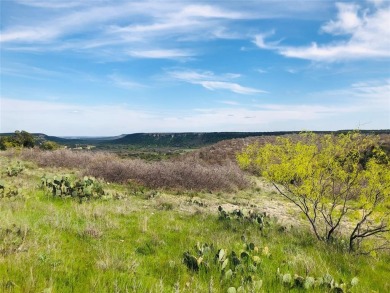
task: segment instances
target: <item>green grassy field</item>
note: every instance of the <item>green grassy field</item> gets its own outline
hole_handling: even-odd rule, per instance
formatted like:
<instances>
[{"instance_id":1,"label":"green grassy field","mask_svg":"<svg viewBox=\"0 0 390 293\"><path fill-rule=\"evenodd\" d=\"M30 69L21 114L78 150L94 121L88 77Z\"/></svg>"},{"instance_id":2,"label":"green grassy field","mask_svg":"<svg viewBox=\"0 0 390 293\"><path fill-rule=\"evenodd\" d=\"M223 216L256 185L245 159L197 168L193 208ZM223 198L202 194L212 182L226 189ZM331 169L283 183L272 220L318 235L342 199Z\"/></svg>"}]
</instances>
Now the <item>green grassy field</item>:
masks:
<instances>
[{"instance_id":1,"label":"green grassy field","mask_svg":"<svg viewBox=\"0 0 390 293\"><path fill-rule=\"evenodd\" d=\"M16 190L14 195L0 199L0 292L227 292L230 287L240 288L241 292L342 292L325 284L305 287L304 283L311 276L318 283L331 275L334 283L345 284L344 292L390 292L390 257L386 254L379 254L375 256L353 255L344 251L342 245L326 245L315 240L306 227L286 225L273 220L261 231L258 225L242 220L219 218L216 206L234 201L238 205L244 202L236 199L241 197L269 199L278 196L266 190L252 188L234 193L208 193L184 191L149 191L136 193L126 185L103 183L104 189L122 194L120 199L96 199L80 202L72 198L54 197L39 186L41 176L45 174L78 174L78 170L55 168L41 168L30 162L24 162L25 169L15 176L9 176L2 171L14 161L0 155L3 185ZM191 269L183 260L183 255L187 251L199 260L200 256L195 248L197 244L202 247L206 243L214 246L210 255L204 255L203 262L199 262L199 270ZM250 259L239 258L242 264L249 264L241 272L232 265L232 250L242 256L242 252L247 251ZM222 264L214 255L221 248L225 249L230 261L222 271ZM229 268L233 269L233 275L226 274ZM290 217L300 218L298 214L291 213ZM358 281L354 286L350 286L351 280ZM256 248L249 249L251 242Z\"/></svg>"}]
</instances>

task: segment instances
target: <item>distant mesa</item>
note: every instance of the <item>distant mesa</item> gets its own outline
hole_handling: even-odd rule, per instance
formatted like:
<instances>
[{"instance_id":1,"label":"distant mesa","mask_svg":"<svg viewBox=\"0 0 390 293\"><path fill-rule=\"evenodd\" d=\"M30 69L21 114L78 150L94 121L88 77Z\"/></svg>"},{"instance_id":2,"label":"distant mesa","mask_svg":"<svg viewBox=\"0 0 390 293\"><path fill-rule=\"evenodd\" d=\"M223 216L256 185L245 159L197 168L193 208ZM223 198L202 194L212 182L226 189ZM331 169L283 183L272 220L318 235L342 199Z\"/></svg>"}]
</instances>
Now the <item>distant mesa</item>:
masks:
<instances>
[{"instance_id":1,"label":"distant mesa","mask_svg":"<svg viewBox=\"0 0 390 293\"><path fill-rule=\"evenodd\" d=\"M196 148L206 146L217 143L224 140L261 136L276 136L300 133L302 131L276 131L274 132L190 132L176 133L172 132L166 133L144 133L124 134L116 136L103 137L73 136L63 136L65 137L50 136L40 133L36 133L32 134L40 141L44 141L47 140L57 142L57 143L69 146L86 145L126 145L138 147L167 147L190 148ZM385 130L362 130L363 133L380 134L390 134L390 129ZM313 132L321 134L330 133L343 133L351 130L340 130L338 131L315 131ZM2 133L0 136L14 135L12 133Z\"/></svg>"}]
</instances>

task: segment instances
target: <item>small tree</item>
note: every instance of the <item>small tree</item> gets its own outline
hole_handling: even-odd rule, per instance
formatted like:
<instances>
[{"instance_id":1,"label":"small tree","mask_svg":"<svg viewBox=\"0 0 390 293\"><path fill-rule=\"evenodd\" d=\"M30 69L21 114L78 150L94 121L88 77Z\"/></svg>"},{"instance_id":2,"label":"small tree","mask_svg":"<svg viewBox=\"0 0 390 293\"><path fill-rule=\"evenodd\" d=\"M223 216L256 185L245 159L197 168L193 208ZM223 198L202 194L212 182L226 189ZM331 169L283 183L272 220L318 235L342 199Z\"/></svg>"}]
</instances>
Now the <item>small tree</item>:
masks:
<instances>
[{"instance_id":1,"label":"small tree","mask_svg":"<svg viewBox=\"0 0 390 293\"><path fill-rule=\"evenodd\" d=\"M35 143L35 139L33 135L26 131L22 130L23 131L15 131L15 133L12 138L19 146L29 148L33 148Z\"/></svg>"},{"instance_id":2,"label":"small tree","mask_svg":"<svg viewBox=\"0 0 390 293\"><path fill-rule=\"evenodd\" d=\"M0 137L0 150L5 150L7 149L16 147L17 148L33 148L35 144L35 139L33 135L28 132L23 130L21 131L16 130L13 135L5 135Z\"/></svg>"},{"instance_id":3,"label":"small tree","mask_svg":"<svg viewBox=\"0 0 390 293\"><path fill-rule=\"evenodd\" d=\"M318 135L311 133L304 133L295 138L278 138L275 144L257 145L249 145L238 157L240 166L268 179L282 195L297 206L308 220L315 235L319 240L330 241L334 239L339 231L343 230L339 235L349 235L349 250L354 251L362 246L362 241L367 238L376 235L376 246L365 246L367 250L388 249L389 240L390 180L390 157L380 148L377 137L367 135L363 135L358 132L351 132L346 134L336 135Z\"/></svg>"}]
</instances>

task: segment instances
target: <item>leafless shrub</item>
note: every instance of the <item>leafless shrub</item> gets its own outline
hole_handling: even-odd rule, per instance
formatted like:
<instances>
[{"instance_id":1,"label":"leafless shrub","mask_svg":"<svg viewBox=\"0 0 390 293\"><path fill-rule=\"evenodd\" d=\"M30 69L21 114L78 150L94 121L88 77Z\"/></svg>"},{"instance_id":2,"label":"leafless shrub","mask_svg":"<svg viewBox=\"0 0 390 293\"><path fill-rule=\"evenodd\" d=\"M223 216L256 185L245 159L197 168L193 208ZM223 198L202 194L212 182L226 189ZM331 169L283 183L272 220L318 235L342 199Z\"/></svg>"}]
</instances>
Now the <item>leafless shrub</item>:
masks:
<instances>
[{"instance_id":1,"label":"leafless shrub","mask_svg":"<svg viewBox=\"0 0 390 293\"><path fill-rule=\"evenodd\" d=\"M39 165L43 167L52 167L75 168L81 168L85 167L94 160L96 154L86 152L67 150L69 149L61 149L53 151L44 151L37 149L31 150L22 150L21 155L22 159L35 161Z\"/></svg>"},{"instance_id":2,"label":"leafless shrub","mask_svg":"<svg viewBox=\"0 0 390 293\"><path fill-rule=\"evenodd\" d=\"M231 191L247 187L249 183L244 173L235 164L228 162L222 165L218 164L207 164L203 161L193 157L189 157L181 161L170 161L148 162L138 159L120 159L114 155L106 153L98 153L75 151L63 149L63 150L48 151L30 150L22 151L20 155L22 159L34 161L40 166L45 167L53 167L76 168L81 169L83 174L93 176L111 182L125 183L129 181L135 181L142 185L152 188L160 188L215 191L220 190Z\"/></svg>"},{"instance_id":3,"label":"leafless shrub","mask_svg":"<svg viewBox=\"0 0 390 293\"><path fill-rule=\"evenodd\" d=\"M91 175L100 178L113 182L124 182L132 180L151 188L187 189L194 190L211 190L209 191L242 189L248 186L248 181L242 171L236 166L232 164L222 166L218 165L202 165L195 161L172 162L168 161L154 162L147 162L138 160L94 160L85 170L85 174Z\"/></svg>"},{"instance_id":4,"label":"leafless shrub","mask_svg":"<svg viewBox=\"0 0 390 293\"><path fill-rule=\"evenodd\" d=\"M242 152L244 148L251 144L258 143L260 146L268 142L274 142L277 136L260 136L258 137L252 137L224 140L210 146L204 147L194 151L178 157L174 160L180 161L187 160L197 160L202 164L221 165L232 164L236 164L236 157L238 153Z\"/></svg>"}]
</instances>

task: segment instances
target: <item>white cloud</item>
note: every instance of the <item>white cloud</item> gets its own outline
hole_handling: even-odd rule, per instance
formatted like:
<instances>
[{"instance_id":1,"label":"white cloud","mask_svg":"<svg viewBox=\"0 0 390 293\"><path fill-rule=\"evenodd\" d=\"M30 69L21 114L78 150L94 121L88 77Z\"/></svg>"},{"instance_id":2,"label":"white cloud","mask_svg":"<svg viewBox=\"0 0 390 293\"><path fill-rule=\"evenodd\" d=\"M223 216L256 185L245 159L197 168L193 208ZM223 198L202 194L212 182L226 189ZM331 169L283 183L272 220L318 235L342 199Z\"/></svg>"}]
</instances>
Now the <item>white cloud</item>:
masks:
<instances>
[{"instance_id":1,"label":"white cloud","mask_svg":"<svg viewBox=\"0 0 390 293\"><path fill-rule=\"evenodd\" d=\"M231 73L226 73L224 76L227 78L231 79L235 79L241 77L241 74Z\"/></svg>"},{"instance_id":2,"label":"white cloud","mask_svg":"<svg viewBox=\"0 0 390 293\"><path fill-rule=\"evenodd\" d=\"M285 71L291 74L295 74L299 72L298 71L297 69L290 68L286 68Z\"/></svg>"},{"instance_id":3,"label":"white cloud","mask_svg":"<svg viewBox=\"0 0 390 293\"><path fill-rule=\"evenodd\" d=\"M353 3L336 3L338 11L337 20L332 20L322 26L322 30L327 33L334 34L351 34L358 28L362 25L363 19L358 15L360 8L359 6Z\"/></svg>"},{"instance_id":4,"label":"white cloud","mask_svg":"<svg viewBox=\"0 0 390 293\"><path fill-rule=\"evenodd\" d=\"M194 41L216 39L247 39L250 28L243 26L237 26L238 22L253 19L267 19L277 17L301 18L310 14L310 18L319 15L313 12L324 9L325 3L304 3L300 5L290 4L250 2L243 3L206 1L199 3L195 1L118 1L96 0L92 1L60 0L15 0L17 3L37 9L38 17L26 14L22 17L14 11L12 20L5 21L0 34L1 49L19 51L64 51L73 50L90 52L94 49L104 47L105 51L112 50L111 56L117 59L118 55L124 56L130 45L133 51L146 51L152 48L165 48L168 42L172 47L183 47L172 45L178 43L191 42L192 48L191 55L198 53Z\"/></svg>"},{"instance_id":5,"label":"white cloud","mask_svg":"<svg viewBox=\"0 0 390 293\"><path fill-rule=\"evenodd\" d=\"M239 103L235 101L220 101L220 103L228 105L236 106L240 104L241 103Z\"/></svg>"},{"instance_id":6,"label":"white cloud","mask_svg":"<svg viewBox=\"0 0 390 293\"><path fill-rule=\"evenodd\" d=\"M208 131L216 130L219 131L268 131L278 129L282 130L323 129L332 129L323 123L333 116L333 118L347 115L355 111L349 107L329 107L318 105L289 105L285 104L279 105L266 105L256 108L235 107L208 109L197 109L196 112L181 119L180 124L185 129L193 129L193 126ZM339 128L344 126L339 123Z\"/></svg>"},{"instance_id":7,"label":"white cloud","mask_svg":"<svg viewBox=\"0 0 390 293\"><path fill-rule=\"evenodd\" d=\"M203 36L203 38L218 37L224 38L222 34L217 33L223 30L222 24L227 21L249 18L248 13L227 10L214 5L200 4L194 5L187 2L168 2L162 3L158 1L132 2L119 2L109 3L105 1L84 2L68 1L40 1L18 0L22 4L32 6L43 9L41 13L46 16L41 19L26 19L24 23L6 27L1 31L0 42L5 43L16 43L20 44L33 43L39 44L46 43L55 43L64 37L88 31L95 33L86 38L84 47L88 47L88 43L107 45L116 44L120 41L131 42L144 42L155 43L157 39L171 37L179 38L194 35ZM44 9L53 9L57 8L59 12L52 17L48 14L44 14ZM82 8L61 11L62 8L71 8L80 5ZM131 25L121 23L129 23L129 19L133 21ZM41 49L46 50L42 45Z\"/></svg>"},{"instance_id":8,"label":"white cloud","mask_svg":"<svg viewBox=\"0 0 390 293\"><path fill-rule=\"evenodd\" d=\"M288 124L298 123L298 130L308 128L304 125L315 125L316 120L330 117L338 114L343 115L352 110L348 108L303 105L299 106L283 105L264 105L260 108L250 108L236 107L179 111L163 112L165 111L152 111L133 109L128 105L82 105L30 100L20 100L1 98L1 115L0 132L12 132L16 129L22 129L32 132L41 132L52 135L87 135L91 136L114 135L125 133L169 131L254 131L275 130L271 124L283 122ZM292 129L289 125L288 129Z\"/></svg>"},{"instance_id":9,"label":"white cloud","mask_svg":"<svg viewBox=\"0 0 390 293\"><path fill-rule=\"evenodd\" d=\"M368 58L390 58L390 9L386 7L377 8L374 12L370 13L366 10L362 11L356 4L337 3L338 12L337 19L328 22L322 26L322 31L335 35L340 35L346 37L344 41L333 42L321 45L314 42L309 46L300 47L282 46L278 44L266 42L264 39L270 35L257 35L253 42L260 48L274 50L286 57L296 58L316 61L327 62L365 59Z\"/></svg>"},{"instance_id":10,"label":"white cloud","mask_svg":"<svg viewBox=\"0 0 390 293\"><path fill-rule=\"evenodd\" d=\"M360 60L366 58L390 58L390 53L388 50L371 48L370 46L366 46L359 44L356 45L352 44L328 45L329 46L319 46L314 42L310 47L297 48L289 47L279 49L281 54L287 57L303 59L316 61L327 62L343 61L352 60Z\"/></svg>"},{"instance_id":11,"label":"white cloud","mask_svg":"<svg viewBox=\"0 0 390 293\"><path fill-rule=\"evenodd\" d=\"M382 82L378 81L372 81L360 82L352 84L352 88L359 90L359 92L361 92L369 94L379 94L379 96L387 95L390 94L390 78Z\"/></svg>"},{"instance_id":12,"label":"white cloud","mask_svg":"<svg viewBox=\"0 0 390 293\"><path fill-rule=\"evenodd\" d=\"M34 42L43 43L59 38L65 35L77 32L91 31L96 24L101 24L117 18L123 17L132 13L132 7L129 5L121 5L117 7L105 6L89 8L74 12L73 11L64 15L42 23L39 22L31 24L27 26L15 26L2 31L0 37L0 42L5 43L9 42L26 43Z\"/></svg>"},{"instance_id":13,"label":"white cloud","mask_svg":"<svg viewBox=\"0 0 390 293\"><path fill-rule=\"evenodd\" d=\"M359 98L367 104L365 107L371 108L375 107L375 108L384 110L387 108L389 115L390 120L390 79L388 79L384 81L373 80L362 82L352 84L350 91L351 95Z\"/></svg>"},{"instance_id":14,"label":"white cloud","mask_svg":"<svg viewBox=\"0 0 390 293\"><path fill-rule=\"evenodd\" d=\"M127 131L127 125L141 125L140 121L144 122L149 125L148 121L152 118L155 123L157 120L154 116L147 112L129 108L122 105L101 105L89 106L41 101L8 99L1 97L1 113L0 132L7 132L22 129L32 132L42 132L54 135L108 135L111 133L121 133L132 130L135 131L135 127L131 126Z\"/></svg>"},{"instance_id":15,"label":"white cloud","mask_svg":"<svg viewBox=\"0 0 390 293\"><path fill-rule=\"evenodd\" d=\"M192 17L213 18L236 19L241 19L252 18L247 14L246 14L239 12L231 11L227 11L218 7L213 6L209 5L201 5L197 4L199 5L190 5L186 6L180 13L179 16L182 17Z\"/></svg>"},{"instance_id":16,"label":"white cloud","mask_svg":"<svg viewBox=\"0 0 390 293\"><path fill-rule=\"evenodd\" d=\"M249 95L247 94L265 93L265 91L260 90L248 87L245 87L240 85L236 83L229 82L215 81L198 81L200 82L195 82L193 83L198 83L202 85L205 88L211 90L215 90L222 89L231 91L238 94L242 94Z\"/></svg>"},{"instance_id":17,"label":"white cloud","mask_svg":"<svg viewBox=\"0 0 390 293\"><path fill-rule=\"evenodd\" d=\"M274 44L272 44L269 42L265 43L265 39L270 36L271 36L276 32L272 31L270 32L269 32L261 34L257 34L253 42L260 48L264 49L268 49L274 46Z\"/></svg>"},{"instance_id":18,"label":"white cloud","mask_svg":"<svg viewBox=\"0 0 390 293\"><path fill-rule=\"evenodd\" d=\"M198 20L182 19L178 19L175 17L165 19L162 21L154 22L146 24L137 24L126 26L111 25L106 32L113 34L120 34L121 37L125 39L131 39L140 40L145 39L145 37L157 36L163 34L166 36L170 35L179 34L188 31L194 30L198 27L202 25Z\"/></svg>"},{"instance_id":19,"label":"white cloud","mask_svg":"<svg viewBox=\"0 0 390 293\"><path fill-rule=\"evenodd\" d=\"M240 74L229 73L217 76L213 72L207 71L202 72L190 70L186 70L182 71L172 71L167 73L174 78L180 80L193 84L197 84L202 86L207 89L212 90L227 90L238 94L242 94L247 95L259 93L266 93L266 91L249 87L246 87L234 82L229 81L232 79L235 79L241 76Z\"/></svg>"},{"instance_id":20,"label":"white cloud","mask_svg":"<svg viewBox=\"0 0 390 293\"><path fill-rule=\"evenodd\" d=\"M28 6L43 8L57 9L72 8L85 5L85 2L75 1L52 0L48 1L40 0L15 0L17 3Z\"/></svg>"},{"instance_id":21,"label":"white cloud","mask_svg":"<svg viewBox=\"0 0 390 293\"><path fill-rule=\"evenodd\" d=\"M350 87L308 94L312 100L324 101L316 104L260 103L256 101L246 106L233 100L223 100L219 102L228 106L224 107L193 109L156 110L140 109L124 104L86 105L62 103L57 101L47 101L12 99L0 97L0 132L11 132L17 129L24 129L31 132L42 132L53 135L89 135L93 136L140 132L195 131L255 131L300 130L304 129L321 130L354 129L363 126L367 129L390 128L390 79L384 80L370 80L354 83ZM125 86L133 87L132 82L118 75L112 75L109 79ZM194 73L188 72L186 77L199 78L214 78L214 74L210 72L200 72Z\"/></svg>"},{"instance_id":22,"label":"white cloud","mask_svg":"<svg viewBox=\"0 0 390 293\"><path fill-rule=\"evenodd\" d=\"M2 62L1 75L7 75L21 77L31 79L48 79L56 77L65 77L65 73L59 71L55 71L50 69L33 66L28 65L20 63L14 63Z\"/></svg>"},{"instance_id":23,"label":"white cloud","mask_svg":"<svg viewBox=\"0 0 390 293\"><path fill-rule=\"evenodd\" d=\"M164 4L165 10L148 16L148 10L139 13L149 20L145 21L135 22L128 25L111 25L107 30L107 34L117 38L132 41L145 42L152 42L163 41L165 44L169 38L180 42L187 41L192 41L202 39L213 39L217 38L221 39L244 38L240 34L232 32L225 27L231 22L252 17L248 13L225 10L215 5L200 4L194 5L188 2L176 2L173 4L168 2Z\"/></svg>"},{"instance_id":24,"label":"white cloud","mask_svg":"<svg viewBox=\"0 0 390 293\"><path fill-rule=\"evenodd\" d=\"M128 52L129 55L136 58L141 58L160 59L179 59L191 57L195 55L195 54L189 51L176 49L154 49L156 50L152 50L132 51Z\"/></svg>"},{"instance_id":25,"label":"white cloud","mask_svg":"<svg viewBox=\"0 0 390 293\"><path fill-rule=\"evenodd\" d=\"M267 73L267 70L266 70L259 68L257 69L255 69L255 71L261 74Z\"/></svg>"},{"instance_id":26,"label":"white cloud","mask_svg":"<svg viewBox=\"0 0 390 293\"><path fill-rule=\"evenodd\" d=\"M386 113L390 120L390 79L384 80L371 80L363 81L351 84L349 87L319 92L315 92L308 94L311 98L326 101L327 103L349 105L360 112L375 113L382 112ZM389 124L387 128L390 128Z\"/></svg>"},{"instance_id":27,"label":"white cloud","mask_svg":"<svg viewBox=\"0 0 390 293\"><path fill-rule=\"evenodd\" d=\"M118 87L126 89L135 89L145 87L145 86L137 82L132 81L125 78L116 74L111 74L113 75L109 75L108 77L113 83L115 85Z\"/></svg>"},{"instance_id":28,"label":"white cloud","mask_svg":"<svg viewBox=\"0 0 390 293\"><path fill-rule=\"evenodd\" d=\"M385 0L367 0L367 2L374 4L376 6L381 6L384 2L385 4Z\"/></svg>"},{"instance_id":29,"label":"white cloud","mask_svg":"<svg viewBox=\"0 0 390 293\"><path fill-rule=\"evenodd\" d=\"M189 82L199 81L204 80L214 80L219 79L210 71L202 71L202 72L190 70L185 70L183 71L172 71L168 72L171 77Z\"/></svg>"}]
</instances>

